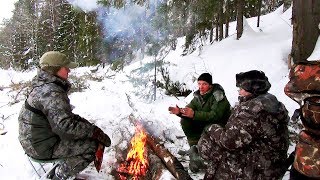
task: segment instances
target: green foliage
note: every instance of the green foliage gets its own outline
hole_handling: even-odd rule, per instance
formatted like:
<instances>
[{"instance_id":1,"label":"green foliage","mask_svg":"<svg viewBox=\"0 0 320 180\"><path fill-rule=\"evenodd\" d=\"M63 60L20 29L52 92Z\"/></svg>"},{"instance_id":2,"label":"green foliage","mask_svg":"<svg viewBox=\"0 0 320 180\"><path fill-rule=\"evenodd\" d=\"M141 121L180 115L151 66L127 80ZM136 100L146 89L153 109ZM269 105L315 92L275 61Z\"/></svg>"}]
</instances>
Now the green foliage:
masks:
<instances>
[{"instance_id":1,"label":"green foliage","mask_svg":"<svg viewBox=\"0 0 320 180\"><path fill-rule=\"evenodd\" d=\"M139 5L142 6L149 2L146 0L133 0L129 1L125 0L98 0L97 3L100 4L101 4L107 7L114 7L119 9L124 7L128 4L134 3Z\"/></svg>"},{"instance_id":2,"label":"green foliage","mask_svg":"<svg viewBox=\"0 0 320 180\"><path fill-rule=\"evenodd\" d=\"M74 92L81 92L85 91L85 90L90 88L88 81L95 81L100 82L105 78L102 76L97 75L94 73L85 73L84 75L78 76L70 75L69 77L69 81L70 81L72 85L70 90L69 93L70 94Z\"/></svg>"},{"instance_id":3,"label":"green foliage","mask_svg":"<svg viewBox=\"0 0 320 180\"><path fill-rule=\"evenodd\" d=\"M173 82L170 78L168 71L166 68L161 67L161 69L160 69L163 80L163 82L157 81L156 86L162 88L166 90L166 95L180 96L184 96L185 97L189 95L192 91L186 88L184 83L181 83L177 81Z\"/></svg>"},{"instance_id":4,"label":"green foliage","mask_svg":"<svg viewBox=\"0 0 320 180\"><path fill-rule=\"evenodd\" d=\"M141 17L137 17L131 23L135 25L135 29L127 28L136 34L123 34L111 40L105 37L108 30L103 29L101 21L99 23L97 12L85 12L72 6L67 0L32 0L26 1L20 0L16 2L12 18L6 21L0 31L0 67L5 68L12 67L21 70L25 70L29 68L37 66L40 56L47 51L56 50L64 52L71 60L79 62L80 66L95 65L101 63L109 63L120 60L127 63L134 59L136 52L140 51L152 56L157 56L162 47L169 47L173 49L176 47L176 41L178 37L186 36L184 55L191 53L197 48L202 45L202 39L206 39L210 33L210 42L214 35L212 30L218 26L220 33L224 31L221 25L227 20L235 20L236 14L236 0L205 0L191 1L187 0L161 1L157 1L155 6L154 1L138 0L99 0L98 2L107 7L111 7L127 9L134 4L140 5L145 8L145 12ZM256 0L244 0L245 4L244 14L248 17L256 16L258 12ZM263 0L262 7L262 12L265 13L269 12L280 5L284 0L267 0ZM290 0L285 0L287 5ZM227 11L229 17L225 17ZM218 38L221 40L221 33Z\"/></svg>"},{"instance_id":5,"label":"green foliage","mask_svg":"<svg viewBox=\"0 0 320 180\"><path fill-rule=\"evenodd\" d=\"M119 71L123 70L124 65L124 61L120 60L117 60L113 62L110 68L111 68L111 70L115 71Z\"/></svg>"},{"instance_id":6,"label":"green foliage","mask_svg":"<svg viewBox=\"0 0 320 180\"><path fill-rule=\"evenodd\" d=\"M98 48L101 44L103 36L100 34L102 28L97 22L97 17L96 12L91 12L87 13L79 9L75 9L67 0L57 0L53 1L43 0L38 0L24 1L20 0L16 4L13 16L3 29L0 32L1 45L0 46L0 59L6 59L0 63L2 68L12 67L20 70L24 70L38 65L39 58L47 51L56 50L65 53L71 60L78 61L80 65L95 65L100 63L99 58L104 55Z\"/></svg>"}]
</instances>

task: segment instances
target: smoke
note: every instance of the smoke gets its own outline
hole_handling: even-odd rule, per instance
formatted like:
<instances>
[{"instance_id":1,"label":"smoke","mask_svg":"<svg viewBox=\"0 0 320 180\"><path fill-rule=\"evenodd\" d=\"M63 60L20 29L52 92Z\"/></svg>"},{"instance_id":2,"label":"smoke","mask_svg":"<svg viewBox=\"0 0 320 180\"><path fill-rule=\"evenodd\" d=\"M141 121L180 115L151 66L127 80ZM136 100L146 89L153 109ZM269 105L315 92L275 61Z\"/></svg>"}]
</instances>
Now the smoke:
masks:
<instances>
[{"instance_id":1,"label":"smoke","mask_svg":"<svg viewBox=\"0 0 320 180\"><path fill-rule=\"evenodd\" d=\"M155 14L155 10L156 5L162 3L161 1L157 0L149 0L145 5L141 6L131 2L127 1L126 6L120 9L109 7L109 8L97 3L97 0L68 0L73 6L78 7L87 12L90 11L94 11L98 12L99 19L104 25L105 32L108 36L112 35L116 35L117 33L121 33L121 31L127 31L127 33L136 33L135 30L143 28L147 29L147 31L151 28L151 24L145 23L146 21L150 21L150 16Z\"/></svg>"},{"instance_id":2,"label":"smoke","mask_svg":"<svg viewBox=\"0 0 320 180\"><path fill-rule=\"evenodd\" d=\"M127 1L124 7L119 9L111 7L105 7L101 4L97 4L97 0L68 0L71 4L80 8L85 11L93 11L97 12L98 18L99 23L103 25L103 30L106 48L109 53L108 58L111 62L118 59L125 59L132 58L132 54L134 54L134 51L139 51L141 47L145 45L150 43L159 41L161 37L159 35L164 36L166 35L161 32L152 25L154 25L153 21L155 17L157 8L161 3L166 2L163 0L150 0L145 4L141 6L131 2Z\"/></svg>"},{"instance_id":3,"label":"smoke","mask_svg":"<svg viewBox=\"0 0 320 180\"><path fill-rule=\"evenodd\" d=\"M131 36L137 33L138 33L139 30L143 28L145 20L146 9L147 8L136 5L131 5L130 7L121 9L112 8L106 9L101 9L100 19L103 23L105 28L105 34L108 39L119 35L122 36L124 32L127 36Z\"/></svg>"},{"instance_id":4,"label":"smoke","mask_svg":"<svg viewBox=\"0 0 320 180\"><path fill-rule=\"evenodd\" d=\"M97 0L68 0L69 3L76 7L78 7L87 12L90 11L92 11L98 8L98 7L102 5L99 5L97 4Z\"/></svg>"}]
</instances>

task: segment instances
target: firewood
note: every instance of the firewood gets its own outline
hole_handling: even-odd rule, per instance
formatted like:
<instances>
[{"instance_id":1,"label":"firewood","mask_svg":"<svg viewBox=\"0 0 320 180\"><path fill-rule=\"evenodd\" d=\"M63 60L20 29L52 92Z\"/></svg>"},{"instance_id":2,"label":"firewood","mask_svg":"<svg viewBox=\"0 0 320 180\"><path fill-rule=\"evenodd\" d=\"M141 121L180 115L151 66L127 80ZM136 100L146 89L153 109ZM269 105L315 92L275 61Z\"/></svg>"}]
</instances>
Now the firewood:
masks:
<instances>
[{"instance_id":1,"label":"firewood","mask_svg":"<svg viewBox=\"0 0 320 180\"><path fill-rule=\"evenodd\" d=\"M171 173L162 162L162 161L152 150L148 151L149 163L150 164L146 179L158 180L163 179L164 174L171 174ZM171 176L173 177L169 179L175 179L175 178L172 174ZM168 179L168 177L165 178Z\"/></svg>"},{"instance_id":2,"label":"firewood","mask_svg":"<svg viewBox=\"0 0 320 180\"><path fill-rule=\"evenodd\" d=\"M157 139L150 135L147 135L147 143L149 146L153 151L162 161L166 167L176 179L181 180L190 180L192 179L188 173L184 168L182 164L178 161L178 159L174 156L161 144L159 142Z\"/></svg>"}]
</instances>

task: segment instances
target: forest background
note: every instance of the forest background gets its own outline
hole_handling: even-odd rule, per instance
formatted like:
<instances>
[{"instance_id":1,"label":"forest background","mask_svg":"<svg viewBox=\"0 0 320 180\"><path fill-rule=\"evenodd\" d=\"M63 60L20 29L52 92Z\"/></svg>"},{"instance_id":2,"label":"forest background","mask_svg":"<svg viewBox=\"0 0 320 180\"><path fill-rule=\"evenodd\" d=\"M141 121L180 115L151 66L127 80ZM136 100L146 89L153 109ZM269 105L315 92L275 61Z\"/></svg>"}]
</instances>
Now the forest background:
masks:
<instances>
[{"instance_id":1,"label":"forest background","mask_svg":"<svg viewBox=\"0 0 320 180\"><path fill-rule=\"evenodd\" d=\"M18 0L15 4L12 17L3 22L0 33L0 67L5 69L12 68L19 70L26 70L37 66L39 57L46 51L55 50L63 52L71 59L78 62L82 66L113 64L113 69L120 69L138 56L142 59L144 55L150 55L156 57L165 46L167 51L174 50L179 37L185 37L185 42L183 55L189 54L202 47L206 38L212 43L229 36L229 22L237 20L239 21L237 38L241 37L243 16L248 18L271 12L282 4L287 8L291 5L291 0L199 0L195 1L189 0L177 0L173 1L165 0L134 0L130 1L120 0L97 0L95 6L85 1L65 0ZM259 26L259 18L256 25Z\"/></svg>"},{"instance_id":2,"label":"forest background","mask_svg":"<svg viewBox=\"0 0 320 180\"><path fill-rule=\"evenodd\" d=\"M174 74L169 77L168 66L177 66L162 60L171 52L180 52L171 60L191 66L182 68L176 70L188 77L197 69L195 64L207 64L201 61L208 58L207 70L212 70L214 78L232 76L228 79L218 79L224 86L233 103L236 99L234 84L230 83L234 80L232 66L258 67L271 72L270 79L284 78L285 73L281 73L276 69L284 67L275 62L282 60L271 48L282 47L275 37L261 38L269 55L275 55L263 57L250 47L259 45L257 40L248 41L248 36L241 37L244 26L242 17L258 17L250 19L250 26L260 26L260 16L268 13L284 3L283 11L292 4L292 19L285 18L279 21L290 27L286 34L276 27L273 31L278 31L277 36L289 36L292 29L292 47L291 52L286 50L283 56L294 62L305 61L314 49L317 39L320 34L318 26L320 21L320 0L302 0L286 1L266 0L246 1L242 0L232 1L130 1L102 1L88 0L80 1L40 0L22 1L16 1L12 17L3 22L0 33L0 68L9 70L1 70L1 83L6 84L0 87L2 101L0 118L6 125L8 132L1 140L1 150L8 152L20 150L16 157L23 156L15 137L17 135L16 116L21 103L28 91L29 81L19 81L25 78L30 79L28 74L34 73L41 55L48 50L57 50L66 53L70 59L79 62L81 66L89 66L77 69L76 73L85 69L89 72L80 77L69 76L74 87L71 92L85 92L71 94L71 99L79 105L77 110L89 118L93 116L98 119L96 123L103 126L110 135L113 129L105 128L119 121L113 121L109 124L99 119L119 119L116 112L128 112L129 107L125 108L125 101L132 102L137 103L143 98L152 99L153 94L149 88L154 85L159 89L163 87L173 100L186 96L194 89L188 90L192 78L183 78ZM140 98L129 101L136 92L128 94L132 87L125 87L125 77L134 85L139 80L144 79L134 73L144 73L151 68L163 77L149 81L153 75L148 77L143 90L136 89L144 94ZM153 104L134 106L141 108L149 114L147 119L163 120L167 125L171 125L165 117L169 116L167 111L163 112L164 116L158 116L145 110L154 106L155 111L159 109L159 104ZM223 51L240 56L237 60L222 58L219 51L212 48L208 54L208 45L213 47L218 44L223 46ZM7 158L3 156L0 163L2 170L2 174L9 173L9 177L16 175L6 169L17 166L12 160L2 161ZM227 49L224 45L236 36L239 41L234 40L233 44L240 44L242 49L235 52L234 45ZM124 76L123 73L130 63L140 66L140 70L134 70ZM273 92L283 92L282 88L286 78L279 83L273 82ZM101 88L88 87L88 83L92 81L102 82ZM255 60L259 61L259 66L253 66L252 58L246 55L257 53ZM253 28L260 34L266 34L267 30L261 22L261 28ZM12 69L16 73L23 71L17 80L11 73ZM147 64L137 63L139 59L148 59ZM169 103L161 99L165 110ZM234 23L228 24L235 21L238 31L234 31ZM102 80L118 77L111 82ZM175 134L176 129L170 130L168 134ZM109 113L103 113L106 109L112 109ZM88 105L92 103L92 109L88 110ZM275 65L273 66L262 65L266 63ZM110 112L116 114L111 118ZM291 111L290 103L286 103ZM82 93L91 94L87 96ZM256 20L256 24L251 23ZM219 72L219 76L214 76Z\"/></svg>"}]
</instances>

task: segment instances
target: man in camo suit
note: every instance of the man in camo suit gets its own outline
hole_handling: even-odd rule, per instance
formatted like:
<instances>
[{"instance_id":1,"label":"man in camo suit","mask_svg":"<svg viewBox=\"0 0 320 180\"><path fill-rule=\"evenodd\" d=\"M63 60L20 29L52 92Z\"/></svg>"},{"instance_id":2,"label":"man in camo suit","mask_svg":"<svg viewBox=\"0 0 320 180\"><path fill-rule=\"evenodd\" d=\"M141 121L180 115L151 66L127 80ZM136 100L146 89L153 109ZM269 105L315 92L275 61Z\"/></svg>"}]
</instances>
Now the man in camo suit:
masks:
<instances>
[{"instance_id":1,"label":"man in camo suit","mask_svg":"<svg viewBox=\"0 0 320 180\"><path fill-rule=\"evenodd\" d=\"M32 81L32 88L20 112L19 119L19 140L23 148L27 155L35 159L45 160L54 159L62 159L62 161L55 171L54 179L65 179L76 175L90 164L95 158L95 153L99 143L105 146L110 146L111 142L110 138L99 128L80 116L73 113L67 93L71 84L67 81L70 68L74 68L78 65L71 61L62 53L55 51L48 51L40 58L40 68L37 74Z\"/></svg>"},{"instance_id":2,"label":"man in camo suit","mask_svg":"<svg viewBox=\"0 0 320 180\"><path fill-rule=\"evenodd\" d=\"M274 95L267 93L271 86L268 79L262 71L253 70L247 72L236 74L236 85L240 88L239 93L239 104L235 106L231 115L225 127L214 124L207 129L199 141L198 146L201 156L209 162L204 179L223 179L227 180L234 179L243 179L247 180L256 179L280 179L286 171L285 164L289 143L288 130L287 125L289 120L288 113L285 107Z\"/></svg>"}]
</instances>

